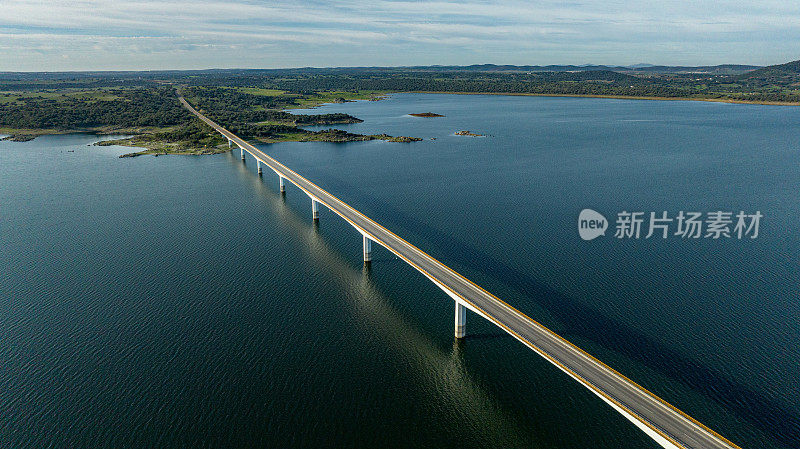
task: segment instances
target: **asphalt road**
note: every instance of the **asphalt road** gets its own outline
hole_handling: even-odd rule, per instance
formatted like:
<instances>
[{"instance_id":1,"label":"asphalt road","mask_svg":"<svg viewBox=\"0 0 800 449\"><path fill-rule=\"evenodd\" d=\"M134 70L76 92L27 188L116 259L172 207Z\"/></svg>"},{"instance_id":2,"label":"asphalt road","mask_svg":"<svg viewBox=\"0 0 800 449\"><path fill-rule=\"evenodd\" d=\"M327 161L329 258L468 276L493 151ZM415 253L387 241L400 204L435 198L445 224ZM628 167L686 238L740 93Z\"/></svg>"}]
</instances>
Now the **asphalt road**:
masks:
<instances>
[{"instance_id":1,"label":"asphalt road","mask_svg":"<svg viewBox=\"0 0 800 449\"><path fill-rule=\"evenodd\" d=\"M184 98L178 97L183 105L196 116L284 178L290 181L309 195L349 222L364 234L404 260L470 308L495 324L558 367L611 405L665 447L693 448L739 448L737 446L624 376L470 281L314 184L235 135L229 132L194 109Z\"/></svg>"}]
</instances>

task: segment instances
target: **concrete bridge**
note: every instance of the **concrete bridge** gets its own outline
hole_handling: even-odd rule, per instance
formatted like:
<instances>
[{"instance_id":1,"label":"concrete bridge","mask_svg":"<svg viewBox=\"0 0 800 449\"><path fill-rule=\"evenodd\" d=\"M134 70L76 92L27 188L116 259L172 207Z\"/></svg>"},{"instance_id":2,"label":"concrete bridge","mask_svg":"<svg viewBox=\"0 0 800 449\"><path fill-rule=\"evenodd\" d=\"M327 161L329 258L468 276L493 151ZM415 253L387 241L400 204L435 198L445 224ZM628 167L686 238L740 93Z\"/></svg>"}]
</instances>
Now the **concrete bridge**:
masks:
<instances>
[{"instance_id":1,"label":"concrete bridge","mask_svg":"<svg viewBox=\"0 0 800 449\"><path fill-rule=\"evenodd\" d=\"M323 205L348 222L362 235L364 263L371 263L373 242L381 245L415 268L454 300L454 330L456 338L464 338L467 309L488 320L546 359L595 394L665 448L728 449L739 447L673 406L493 295L316 185L206 117L191 106L183 97L178 97L183 106L227 139L229 146L235 145L240 148L242 161L248 152L257 162L258 173L262 174L264 165L279 177L280 191L285 193L285 181L291 182L310 197L313 220L318 220L319 204Z\"/></svg>"}]
</instances>

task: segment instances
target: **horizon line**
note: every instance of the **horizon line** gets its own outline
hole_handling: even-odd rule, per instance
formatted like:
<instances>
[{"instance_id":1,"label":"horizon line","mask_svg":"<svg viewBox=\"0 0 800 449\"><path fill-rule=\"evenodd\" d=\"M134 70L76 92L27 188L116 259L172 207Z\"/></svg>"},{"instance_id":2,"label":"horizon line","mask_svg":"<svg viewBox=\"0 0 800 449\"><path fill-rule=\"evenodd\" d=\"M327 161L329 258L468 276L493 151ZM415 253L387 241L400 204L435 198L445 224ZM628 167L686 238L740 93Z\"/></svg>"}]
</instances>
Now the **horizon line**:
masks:
<instances>
[{"instance_id":1,"label":"horizon line","mask_svg":"<svg viewBox=\"0 0 800 449\"><path fill-rule=\"evenodd\" d=\"M461 65L448 64L412 65L382 66L371 66L367 65L355 66L310 66L294 67L262 68L246 67L222 68L216 67L185 69L97 69L40 71L24 71L0 70L0 74L72 73L134 73L157 72L191 72L214 71L252 71L307 70L359 69L398 69L421 68L445 68L450 67L463 68L481 66L510 67L574 67L578 68L589 67L599 67L632 69L653 67L682 68L691 68L733 66L743 66L760 68L771 66L767 65L736 63L728 63L705 65L677 65L640 63L627 65L605 64L543 64L508 64L486 63L474 63ZM779 65L783 63L778 63L770 65Z\"/></svg>"}]
</instances>

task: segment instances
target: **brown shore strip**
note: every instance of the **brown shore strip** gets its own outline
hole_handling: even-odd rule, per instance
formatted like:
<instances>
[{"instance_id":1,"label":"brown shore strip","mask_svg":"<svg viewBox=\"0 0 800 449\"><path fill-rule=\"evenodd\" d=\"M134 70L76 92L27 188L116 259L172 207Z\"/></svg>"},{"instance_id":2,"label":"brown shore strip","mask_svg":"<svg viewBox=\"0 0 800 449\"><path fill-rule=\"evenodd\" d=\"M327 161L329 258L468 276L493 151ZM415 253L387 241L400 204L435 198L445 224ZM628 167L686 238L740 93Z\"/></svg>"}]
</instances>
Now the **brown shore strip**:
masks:
<instances>
[{"instance_id":1,"label":"brown shore strip","mask_svg":"<svg viewBox=\"0 0 800 449\"><path fill-rule=\"evenodd\" d=\"M407 93L446 94L463 95L493 95L516 96L556 97L595 98L621 99L630 100L678 101L699 101L738 104L772 105L773 106L800 106L800 102L779 102L757 101L726 99L706 98L661 97L633 96L611 95L570 94L553 94L519 93L487 92L459 92L437 91L407 91Z\"/></svg>"}]
</instances>

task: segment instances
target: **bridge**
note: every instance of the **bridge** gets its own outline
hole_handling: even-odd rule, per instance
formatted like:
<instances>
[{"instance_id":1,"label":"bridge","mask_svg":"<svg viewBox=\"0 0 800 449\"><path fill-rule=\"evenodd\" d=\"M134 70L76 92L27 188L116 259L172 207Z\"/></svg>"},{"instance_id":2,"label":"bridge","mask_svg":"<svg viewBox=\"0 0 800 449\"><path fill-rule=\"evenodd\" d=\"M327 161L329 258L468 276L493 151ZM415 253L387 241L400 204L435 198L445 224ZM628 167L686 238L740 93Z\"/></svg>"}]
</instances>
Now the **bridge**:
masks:
<instances>
[{"instance_id":1,"label":"bridge","mask_svg":"<svg viewBox=\"0 0 800 449\"><path fill-rule=\"evenodd\" d=\"M669 449L730 449L739 447L665 401L501 300L329 193L203 115L179 96L184 107L227 139L229 147L238 146L243 161L247 152L257 161L258 174L262 174L264 165L279 177L280 192L285 192L285 181L290 182L307 194L311 201L313 221L319 219L319 204L323 205L348 222L362 235L364 263L371 263L373 243L379 244L406 262L421 273L455 301L454 325L456 338L464 338L467 309L488 320L543 357L599 397L662 446Z\"/></svg>"}]
</instances>

